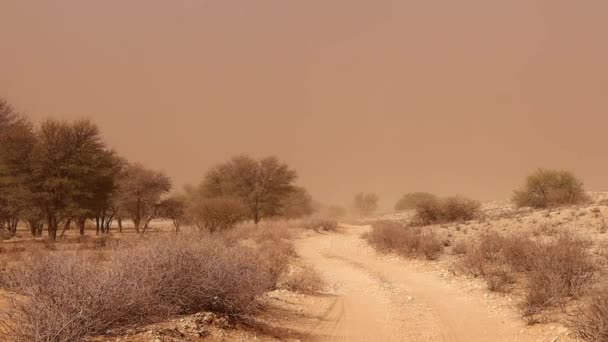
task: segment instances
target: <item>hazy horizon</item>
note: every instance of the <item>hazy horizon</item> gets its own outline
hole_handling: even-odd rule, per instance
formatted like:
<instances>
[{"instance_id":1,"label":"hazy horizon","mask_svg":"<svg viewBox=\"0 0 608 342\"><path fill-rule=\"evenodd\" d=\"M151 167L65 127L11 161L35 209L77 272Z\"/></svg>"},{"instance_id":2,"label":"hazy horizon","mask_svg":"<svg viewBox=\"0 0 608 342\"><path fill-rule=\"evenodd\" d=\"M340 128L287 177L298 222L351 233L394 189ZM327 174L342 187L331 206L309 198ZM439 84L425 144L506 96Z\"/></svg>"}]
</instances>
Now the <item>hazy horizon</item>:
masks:
<instances>
[{"instance_id":1,"label":"hazy horizon","mask_svg":"<svg viewBox=\"0 0 608 342\"><path fill-rule=\"evenodd\" d=\"M605 157L604 129L608 124L608 46L604 42L608 26L606 1L525 0L505 1L467 0L458 1L336 0L281 1L210 0L52 1L0 0L0 40L4 44L0 62L0 95L37 121L47 117L72 119L84 117L96 121L109 145L129 159L166 172L178 186L199 182L208 168L241 152L257 156L276 155L298 171L298 183L307 187L313 196L324 203L349 205L356 191L379 193L382 208L390 208L404 192L427 191L443 195L458 193L482 200L507 199L527 174L539 167L570 169L584 181L588 190L608 190L608 161Z\"/></svg>"}]
</instances>

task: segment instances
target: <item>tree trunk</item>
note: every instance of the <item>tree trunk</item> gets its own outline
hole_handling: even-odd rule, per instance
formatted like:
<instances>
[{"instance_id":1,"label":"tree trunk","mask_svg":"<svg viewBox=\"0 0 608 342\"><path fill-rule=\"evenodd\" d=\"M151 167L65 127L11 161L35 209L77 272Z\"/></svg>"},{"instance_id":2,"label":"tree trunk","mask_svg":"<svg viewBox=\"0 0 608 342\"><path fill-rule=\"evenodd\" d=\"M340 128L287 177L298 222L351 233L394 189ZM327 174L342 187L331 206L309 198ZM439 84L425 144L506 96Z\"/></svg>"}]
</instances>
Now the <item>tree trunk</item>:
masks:
<instances>
[{"instance_id":1,"label":"tree trunk","mask_svg":"<svg viewBox=\"0 0 608 342\"><path fill-rule=\"evenodd\" d=\"M84 236L85 234L85 232L86 218L79 218L78 221L79 232L80 236Z\"/></svg>"},{"instance_id":2,"label":"tree trunk","mask_svg":"<svg viewBox=\"0 0 608 342\"><path fill-rule=\"evenodd\" d=\"M144 225L142 233L145 233L149 226L149 224L153 218L154 217L151 217L147 219L145 225Z\"/></svg>"},{"instance_id":3,"label":"tree trunk","mask_svg":"<svg viewBox=\"0 0 608 342\"><path fill-rule=\"evenodd\" d=\"M54 215L49 214L47 219L48 231L49 240L52 242L56 242L57 230L57 222L56 217L52 216Z\"/></svg>"},{"instance_id":4,"label":"tree trunk","mask_svg":"<svg viewBox=\"0 0 608 342\"><path fill-rule=\"evenodd\" d=\"M12 233L15 234L17 230L18 222L19 224L19 220L18 218L14 218L9 220L9 228Z\"/></svg>"},{"instance_id":5,"label":"tree trunk","mask_svg":"<svg viewBox=\"0 0 608 342\"><path fill-rule=\"evenodd\" d=\"M68 230L72 227L71 226L72 219L68 219L65 224L60 235L61 239L64 235L66 230Z\"/></svg>"},{"instance_id":6,"label":"tree trunk","mask_svg":"<svg viewBox=\"0 0 608 342\"><path fill-rule=\"evenodd\" d=\"M122 220L123 219L119 217L118 219L117 217L117 221L119 229L119 233L122 233L123 231Z\"/></svg>"},{"instance_id":7,"label":"tree trunk","mask_svg":"<svg viewBox=\"0 0 608 342\"><path fill-rule=\"evenodd\" d=\"M105 223L105 234L109 234L110 232L111 225L113 221L113 217L111 216L106 219L104 225Z\"/></svg>"},{"instance_id":8,"label":"tree trunk","mask_svg":"<svg viewBox=\"0 0 608 342\"><path fill-rule=\"evenodd\" d=\"M140 233L140 219L133 219L134 227L136 231L136 233Z\"/></svg>"}]
</instances>

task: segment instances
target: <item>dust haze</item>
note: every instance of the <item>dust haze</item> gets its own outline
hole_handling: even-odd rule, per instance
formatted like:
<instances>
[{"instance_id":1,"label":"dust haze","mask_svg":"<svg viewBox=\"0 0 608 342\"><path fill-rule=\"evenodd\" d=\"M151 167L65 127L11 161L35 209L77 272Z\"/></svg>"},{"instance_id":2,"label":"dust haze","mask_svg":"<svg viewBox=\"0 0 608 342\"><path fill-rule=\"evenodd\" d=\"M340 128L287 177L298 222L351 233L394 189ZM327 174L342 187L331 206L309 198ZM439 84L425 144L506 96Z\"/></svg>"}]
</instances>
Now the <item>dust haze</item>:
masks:
<instances>
[{"instance_id":1,"label":"dust haze","mask_svg":"<svg viewBox=\"0 0 608 342\"><path fill-rule=\"evenodd\" d=\"M592 189L607 189L604 130L608 123L606 93L608 87L607 2L596 0L577 2L559 0L507 1L467 0L408 1L314 0L303 1L185 0L82 1L78 0L45 1L1 0L0 5L0 94L36 121L46 118L89 118L99 125L107 142L127 158L164 171L178 184L197 183L208 168L240 152L256 156L276 155L298 171L299 181L317 200L346 205L358 191L376 192L387 209L405 192L424 191L440 194L459 193L482 200L507 198L527 173L538 167L571 169Z\"/></svg>"}]
</instances>

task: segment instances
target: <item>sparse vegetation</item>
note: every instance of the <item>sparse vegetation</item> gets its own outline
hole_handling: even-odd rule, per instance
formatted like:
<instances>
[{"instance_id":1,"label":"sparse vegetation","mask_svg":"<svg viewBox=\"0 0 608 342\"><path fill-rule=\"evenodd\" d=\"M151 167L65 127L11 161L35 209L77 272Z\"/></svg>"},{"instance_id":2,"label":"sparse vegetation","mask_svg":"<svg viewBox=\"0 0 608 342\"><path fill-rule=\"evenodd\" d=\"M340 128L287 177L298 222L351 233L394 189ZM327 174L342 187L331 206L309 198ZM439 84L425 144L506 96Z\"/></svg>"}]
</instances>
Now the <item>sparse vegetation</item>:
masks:
<instances>
[{"instance_id":1,"label":"sparse vegetation","mask_svg":"<svg viewBox=\"0 0 608 342\"><path fill-rule=\"evenodd\" d=\"M108 329L126 324L148 322L178 314L207 310L224 313L232 317L238 317L252 313L256 308L256 298L276 285L276 270L270 267L287 263L290 256L266 245L252 247L230 244L220 235L214 237L202 234L180 234L169 238L151 237L113 250L106 261L92 261L79 255L56 252L38 252L4 273L2 284L12 292L8 297L10 310L3 310L2 331L13 340L28 341L65 341L82 340L85 336L103 332Z\"/></svg>"},{"instance_id":2,"label":"sparse vegetation","mask_svg":"<svg viewBox=\"0 0 608 342\"><path fill-rule=\"evenodd\" d=\"M583 182L576 178L574 174L568 171L562 170L551 170L539 169L527 178L525 184L522 189L515 192L512 200L517 207L550 208L565 205L579 204L588 201L588 197L584 191Z\"/></svg>"},{"instance_id":3,"label":"sparse vegetation","mask_svg":"<svg viewBox=\"0 0 608 342\"><path fill-rule=\"evenodd\" d=\"M504 291L513 281L515 272L523 277L523 286L525 290L524 299L519 305L520 311L529 323L534 323L538 321L539 315L548 309L563 304L570 299L579 297L594 282L596 274L596 267L588 251L588 242L575 237L567 233L563 233L549 240L534 240L526 235L515 235L504 236L494 232L482 235L476 243L470 247L466 254L461 259L463 269L468 273L475 276L482 276L488 280L488 286L491 290Z\"/></svg>"}]
</instances>

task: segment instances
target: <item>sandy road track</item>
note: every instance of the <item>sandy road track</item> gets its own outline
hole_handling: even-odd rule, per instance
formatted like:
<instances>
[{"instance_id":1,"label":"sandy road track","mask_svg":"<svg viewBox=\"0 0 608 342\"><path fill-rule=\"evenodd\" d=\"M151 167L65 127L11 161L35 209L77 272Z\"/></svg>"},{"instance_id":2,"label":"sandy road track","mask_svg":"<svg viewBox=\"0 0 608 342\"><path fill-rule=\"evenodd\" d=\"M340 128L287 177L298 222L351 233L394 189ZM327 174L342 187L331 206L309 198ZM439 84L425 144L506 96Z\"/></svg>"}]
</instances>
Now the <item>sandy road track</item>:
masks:
<instances>
[{"instance_id":1,"label":"sandy road track","mask_svg":"<svg viewBox=\"0 0 608 342\"><path fill-rule=\"evenodd\" d=\"M414 341L476 342L551 341L556 337L530 332L516 316L493 310L478 293L471 294L431 273L418 270L405 262L378 255L359 237L368 227L363 226L346 226L344 233L313 235L297 241L298 252L306 262L314 264L323 274L336 296L331 306L322 316L319 323L309 332L312 339L323 341Z\"/></svg>"}]
</instances>

